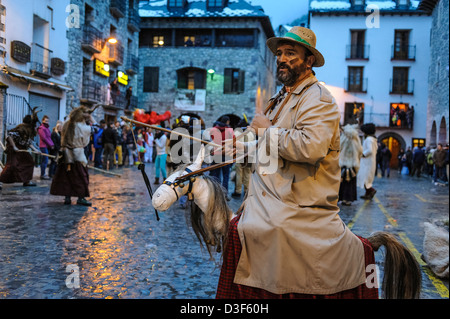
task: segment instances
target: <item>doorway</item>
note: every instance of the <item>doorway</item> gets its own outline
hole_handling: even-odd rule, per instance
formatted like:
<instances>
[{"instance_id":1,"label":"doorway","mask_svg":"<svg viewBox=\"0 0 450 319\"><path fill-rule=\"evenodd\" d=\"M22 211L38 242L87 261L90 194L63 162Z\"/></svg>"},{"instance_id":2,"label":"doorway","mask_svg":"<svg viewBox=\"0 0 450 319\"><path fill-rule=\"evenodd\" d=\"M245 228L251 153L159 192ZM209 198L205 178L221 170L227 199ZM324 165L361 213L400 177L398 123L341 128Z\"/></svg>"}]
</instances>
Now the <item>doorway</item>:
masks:
<instances>
[{"instance_id":1,"label":"doorway","mask_svg":"<svg viewBox=\"0 0 450 319\"><path fill-rule=\"evenodd\" d=\"M388 147L391 152L392 156L390 162L390 168L395 169L399 168L398 167L398 161L397 157L400 151L400 149L406 150L406 144L403 138L397 134L393 133L386 133L381 135L378 139L379 141L383 143Z\"/></svg>"}]
</instances>

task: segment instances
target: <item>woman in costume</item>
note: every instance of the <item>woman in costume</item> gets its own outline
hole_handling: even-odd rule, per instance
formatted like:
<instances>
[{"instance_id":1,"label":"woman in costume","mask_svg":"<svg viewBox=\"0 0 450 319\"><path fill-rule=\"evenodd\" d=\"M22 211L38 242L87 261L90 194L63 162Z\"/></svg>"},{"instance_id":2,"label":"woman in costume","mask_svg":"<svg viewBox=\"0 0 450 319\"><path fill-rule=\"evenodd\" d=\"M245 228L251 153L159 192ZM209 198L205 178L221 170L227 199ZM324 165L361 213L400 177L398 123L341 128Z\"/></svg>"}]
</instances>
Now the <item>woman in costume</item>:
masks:
<instances>
[{"instance_id":1,"label":"woman in costume","mask_svg":"<svg viewBox=\"0 0 450 319\"><path fill-rule=\"evenodd\" d=\"M357 124L353 125L348 124L342 128L340 139L340 147L341 151L340 153L339 162L341 169L341 180L339 192L339 199L343 205L349 206L354 201L357 199L357 179L356 177L360 167L360 160L362 153L362 146L359 138L357 129L358 125Z\"/></svg>"},{"instance_id":2,"label":"woman in costume","mask_svg":"<svg viewBox=\"0 0 450 319\"><path fill-rule=\"evenodd\" d=\"M78 197L77 205L91 206L92 204L84 198L90 196L89 189L89 177L87 165L88 163L84 150L85 147L89 144L91 132L91 126L87 123L93 122L91 114L94 111L84 106L80 106L72 111L69 116L69 120L64 123L61 136L61 150L57 168L51 184L50 194L55 195L65 196L64 205L70 205L72 196Z\"/></svg>"},{"instance_id":3,"label":"woman in costume","mask_svg":"<svg viewBox=\"0 0 450 319\"><path fill-rule=\"evenodd\" d=\"M357 182L359 187L364 188L366 192L361 198L364 199L372 199L377 191L372 186L374 180L376 169L376 156L378 148L377 138L374 136L376 131L374 123L367 123L362 125L360 129L365 134L365 138L363 144L363 151L361 160L360 165L360 169L357 178Z\"/></svg>"},{"instance_id":4,"label":"woman in costume","mask_svg":"<svg viewBox=\"0 0 450 319\"><path fill-rule=\"evenodd\" d=\"M6 139L7 143L6 149L7 161L3 170L0 176L0 182L7 183L23 182L23 186L36 186L36 184L32 181L34 169L34 162L33 158L27 150L30 148L35 152L40 154L41 153L33 144L33 140L36 135L36 125L39 121L37 116L36 107L32 111L32 115L26 115L23 119L23 123L10 130Z\"/></svg>"}]
</instances>

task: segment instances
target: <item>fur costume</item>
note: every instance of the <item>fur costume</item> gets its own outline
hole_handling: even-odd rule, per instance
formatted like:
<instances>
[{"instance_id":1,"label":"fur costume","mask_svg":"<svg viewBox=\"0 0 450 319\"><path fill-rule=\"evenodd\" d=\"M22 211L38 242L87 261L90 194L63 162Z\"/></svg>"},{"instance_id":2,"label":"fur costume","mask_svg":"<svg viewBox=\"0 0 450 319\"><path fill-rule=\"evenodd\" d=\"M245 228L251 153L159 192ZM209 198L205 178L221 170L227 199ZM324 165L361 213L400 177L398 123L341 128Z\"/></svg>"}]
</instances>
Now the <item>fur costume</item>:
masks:
<instances>
[{"instance_id":1,"label":"fur costume","mask_svg":"<svg viewBox=\"0 0 450 319\"><path fill-rule=\"evenodd\" d=\"M68 197L73 196L80 198L89 197L89 176L87 166L87 159L83 149L89 144L91 132L91 127L86 122L85 114L94 112L85 106L80 106L72 111L69 116L69 120L64 123L61 136L61 151L63 156L59 158L59 163L52 181L50 192L53 195L59 195Z\"/></svg>"},{"instance_id":2,"label":"fur costume","mask_svg":"<svg viewBox=\"0 0 450 319\"><path fill-rule=\"evenodd\" d=\"M343 171L342 177L348 181L350 177L355 177L359 170L360 164L360 160L362 153L362 147L361 142L359 138L357 129L358 125L356 124L354 125L347 125L342 128L342 133L340 137L340 151L339 164Z\"/></svg>"},{"instance_id":3,"label":"fur costume","mask_svg":"<svg viewBox=\"0 0 450 319\"><path fill-rule=\"evenodd\" d=\"M12 145L8 140L6 152L7 156L7 161L3 170L0 176L0 182L9 183L21 182L25 184L32 180L34 168L34 161L32 156L27 152L15 152ZM32 114L24 117L23 122L16 127L10 130L8 134L8 138L11 138L15 145L20 150L27 150L33 142L33 140L36 135L36 125L39 121L37 116L36 107L32 109Z\"/></svg>"}]
</instances>

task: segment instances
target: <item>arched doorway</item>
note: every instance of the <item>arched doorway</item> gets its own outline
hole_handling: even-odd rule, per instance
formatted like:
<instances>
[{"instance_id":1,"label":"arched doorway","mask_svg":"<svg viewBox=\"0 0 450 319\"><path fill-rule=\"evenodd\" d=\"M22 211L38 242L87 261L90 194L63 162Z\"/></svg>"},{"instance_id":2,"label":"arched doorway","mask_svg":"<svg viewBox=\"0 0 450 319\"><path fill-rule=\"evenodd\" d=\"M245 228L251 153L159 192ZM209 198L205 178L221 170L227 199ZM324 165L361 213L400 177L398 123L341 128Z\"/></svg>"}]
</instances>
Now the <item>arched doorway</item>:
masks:
<instances>
[{"instance_id":1,"label":"arched doorway","mask_svg":"<svg viewBox=\"0 0 450 319\"><path fill-rule=\"evenodd\" d=\"M445 117L442 117L439 130L439 137L438 141L443 144L445 144L447 141L447 130Z\"/></svg>"},{"instance_id":2,"label":"arched doorway","mask_svg":"<svg viewBox=\"0 0 450 319\"><path fill-rule=\"evenodd\" d=\"M433 147L435 147L437 144L437 136L436 121L433 121L430 136L430 141L429 145Z\"/></svg>"},{"instance_id":3,"label":"arched doorway","mask_svg":"<svg viewBox=\"0 0 450 319\"><path fill-rule=\"evenodd\" d=\"M400 151L400 149L406 150L406 143L402 137L395 133L390 132L382 134L378 137L378 141L382 142L383 143L388 147L392 154L391 160L390 163L390 167L394 169L398 168L398 161L397 157Z\"/></svg>"}]
</instances>

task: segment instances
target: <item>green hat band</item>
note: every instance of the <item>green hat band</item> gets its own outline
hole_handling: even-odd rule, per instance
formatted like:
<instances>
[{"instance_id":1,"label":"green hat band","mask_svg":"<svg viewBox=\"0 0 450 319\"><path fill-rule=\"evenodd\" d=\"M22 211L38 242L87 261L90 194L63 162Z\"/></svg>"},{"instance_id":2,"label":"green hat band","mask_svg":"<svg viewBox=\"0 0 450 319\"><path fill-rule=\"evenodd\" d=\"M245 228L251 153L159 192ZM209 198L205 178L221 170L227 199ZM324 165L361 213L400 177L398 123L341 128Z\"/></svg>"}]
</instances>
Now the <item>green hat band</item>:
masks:
<instances>
[{"instance_id":1,"label":"green hat band","mask_svg":"<svg viewBox=\"0 0 450 319\"><path fill-rule=\"evenodd\" d=\"M289 37L295 40L303 43L311 47L311 44L306 41L297 35L293 33L289 32L288 31L285 35L285 37Z\"/></svg>"}]
</instances>

